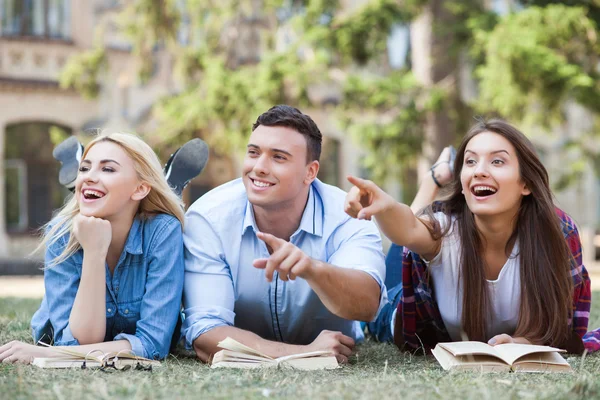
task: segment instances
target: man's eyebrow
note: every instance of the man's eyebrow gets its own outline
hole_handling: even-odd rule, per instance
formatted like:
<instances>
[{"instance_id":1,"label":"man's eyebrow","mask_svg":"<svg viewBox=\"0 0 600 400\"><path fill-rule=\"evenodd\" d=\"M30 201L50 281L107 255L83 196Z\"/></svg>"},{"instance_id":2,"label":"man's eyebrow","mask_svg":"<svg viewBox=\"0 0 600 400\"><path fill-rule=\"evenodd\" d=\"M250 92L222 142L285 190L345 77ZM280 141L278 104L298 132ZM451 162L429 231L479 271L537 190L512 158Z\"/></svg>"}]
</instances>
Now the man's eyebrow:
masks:
<instances>
[{"instance_id":1,"label":"man's eyebrow","mask_svg":"<svg viewBox=\"0 0 600 400\"><path fill-rule=\"evenodd\" d=\"M100 161L100 164L103 164L111 162L117 164L117 165L121 165L120 163L114 160L110 159L104 159ZM82 163L91 164L91 161L87 159L85 159L80 162Z\"/></svg>"},{"instance_id":2,"label":"man's eyebrow","mask_svg":"<svg viewBox=\"0 0 600 400\"><path fill-rule=\"evenodd\" d=\"M293 155L289 152L285 150L276 148L270 148L269 150L272 152L282 153L287 155L291 157L293 157ZM253 148L260 149L260 146L253 144L249 144L248 143L247 148Z\"/></svg>"},{"instance_id":3,"label":"man's eyebrow","mask_svg":"<svg viewBox=\"0 0 600 400\"><path fill-rule=\"evenodd\" d=\"M287 151L285 150L274 148L269 149L273 152L277 152L285 154L291 157L293 157L293 155Z\"/></svg>"}]
</instances>

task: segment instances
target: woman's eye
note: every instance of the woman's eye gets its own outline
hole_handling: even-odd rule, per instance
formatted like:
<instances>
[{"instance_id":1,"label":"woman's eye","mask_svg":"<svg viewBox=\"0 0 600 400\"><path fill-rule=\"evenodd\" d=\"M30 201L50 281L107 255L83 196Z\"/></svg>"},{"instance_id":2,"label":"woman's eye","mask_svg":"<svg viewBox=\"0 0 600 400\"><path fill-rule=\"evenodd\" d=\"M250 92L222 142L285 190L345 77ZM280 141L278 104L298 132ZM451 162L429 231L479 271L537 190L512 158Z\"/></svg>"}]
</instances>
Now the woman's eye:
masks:
<instances>
[{"instance_id":1,"label":"woman's eye","mask_svg":"<svg viewBox=\"0 0 600 400\"><path fill-rule=\"evenodd\" d=\"M467 159L465 162L466 165L473 165L475 162L475 160L471 159Z\"/></svg>"},{"instance_id":2,"label":"woman's eye","mask_svg":"<svg viewBox=\"0 0 600 400\"><path fill-rule=\"evenodd\" d=\"M84 172L89 170L89 168L87 167L81 166L79 169L80 172Z\"/></svg>"},{"instance_id":3,"label":"woman's eye","mask_svg":"<svg viewBox=\"0 0 600 400\"><path fill-rule=\"evenodd\" d=\"M115 172L115 170L113 168L109 167L105 167L101 170L104 172Z\"/></svg>"},{"instance_id":4,"label":"woman's eye","mask_svg":"<svg viewBox=\"0 0 600 400\"><path fill-rule=\"evenodd\" d=\"M504 164L504 161L499 159L496 159L492 161L492 164L497 165Z\"/></svg>"}]
</instances>

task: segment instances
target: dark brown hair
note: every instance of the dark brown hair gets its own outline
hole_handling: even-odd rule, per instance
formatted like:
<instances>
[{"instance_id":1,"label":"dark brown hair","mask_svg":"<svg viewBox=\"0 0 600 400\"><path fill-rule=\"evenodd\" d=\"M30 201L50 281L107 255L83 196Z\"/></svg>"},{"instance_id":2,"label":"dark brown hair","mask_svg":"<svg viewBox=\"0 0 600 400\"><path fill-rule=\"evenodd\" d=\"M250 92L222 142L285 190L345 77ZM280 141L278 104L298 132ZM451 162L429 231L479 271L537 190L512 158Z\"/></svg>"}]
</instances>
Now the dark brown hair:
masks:
<instances>
[{"instance_id":1,"label":"dark brown hair","mask_svg":"<svg viewBox=\"0 0 600 400\"><path fill-rule=\"evenodd\" d=\"M319 161L321 152L322 135L316 124L308 115L304 114L299 110L293 107L285 105L277 105L260 115L252 128L253 132L259 125L270 126L281 126L291 128L305 136L307 143L307 163L315 160Z\"/></svg>"},{"instance_id":2,"label":"dark brown hair","mask_svg":"<svg viewBox=\"0 0 600 400\"><path fill-rule=\"evenodd\" d=\"M470 129L458 149L454 167L454 176L448 198L425 209L423 213L434 222L430 230L434 238L447 234L451 225L450 218L455 216L462 250L459 284L463 289L462 314L462 327L470 340L487 340L486 324L489 315L490 301L485 277L484 240L477 229L473 213L469 209L462 191L460 176L464 161L464 153L467 145L472 138L483 132L491 132L502 136L514 146L519 162L521 179L532 193L522 198L514 230L506 246L506 255L510 255L514 243L518 239L519 245L521 291L519 317L515 336L521 336L534 341L557 346L570 337L568 321L571 315L573 284L570 271L573 258L565 239L560 220L556 213L547 172L536 153L534 146L521 132L505 121L495 119L480 122ZM433 217L434 211L441 211L449 218L443 233Z\"/></svg>"}]
</instances>

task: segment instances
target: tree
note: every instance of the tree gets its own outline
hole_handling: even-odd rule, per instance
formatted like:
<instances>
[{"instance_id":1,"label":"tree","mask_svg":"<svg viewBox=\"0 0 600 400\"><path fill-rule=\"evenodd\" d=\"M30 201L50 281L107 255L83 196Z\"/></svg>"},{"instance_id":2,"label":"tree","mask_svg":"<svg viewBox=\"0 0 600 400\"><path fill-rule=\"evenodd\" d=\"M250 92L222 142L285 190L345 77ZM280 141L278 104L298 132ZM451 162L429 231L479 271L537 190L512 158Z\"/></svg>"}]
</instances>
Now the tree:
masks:
<instances>
[{"instance_id":1,"label":"tree","mask_svg":"<svg viewBox=\"0 0 600 400\"><path fill-rule=\"evenodd\" d=\"M365 162L374 179L381 182L389 175L415 167L417 159L424 153L427 166L445 145L455 141L471 122L474 113L502 116L516 123L534 123L550 126L564 119L562 108L567 98L576 101L598 115L600 89L596 69L599 51L596 35L599 8L593 0L588 0L588 8L577 6L581 1L562 2L535 0L521 2L529 7L502 17L486 9L484 0L365 0L361 7L348 8L336 0L131 0L123 3L119 27L132 43L132 51L141 59L140 80L147 80L151 74L153 59L158 50L171 54L182 89L155 104L154 113L161 123L158 132L173 141L183 142L192 136L201 136L214 147L223 151L243 144L255 117L273 104L284 103L304 108L329 106L342 125L366 151ZM62 84L90 95L98 94L98 71L106 64L105 49L98 47L71 60L64 71ZM388 65L386 51L390 31L396 24L412 24L412 66L393 71ZM465 69L470 69L479 91L469 97L463 93ZM341 96L318 98L310 92L317 85L333 87Z\"/></svg>"}]
</instances>

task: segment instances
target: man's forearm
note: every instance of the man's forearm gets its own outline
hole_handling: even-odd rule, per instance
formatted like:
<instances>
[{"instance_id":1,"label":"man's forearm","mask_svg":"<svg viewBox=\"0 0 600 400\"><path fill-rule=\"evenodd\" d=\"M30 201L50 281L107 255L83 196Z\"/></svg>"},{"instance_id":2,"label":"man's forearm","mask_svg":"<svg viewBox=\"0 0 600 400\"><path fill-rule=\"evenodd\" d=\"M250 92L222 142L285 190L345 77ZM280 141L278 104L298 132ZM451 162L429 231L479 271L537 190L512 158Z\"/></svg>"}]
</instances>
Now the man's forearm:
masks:
<instances>
[{"instance_id":1,"label":"man's forearm","mask_svg":"<svg viewBox=\"0 0 600 400\"><path fill-rule=\"evenodd\" d=\"M251 332L230 326L218 326L201 335L194 341L193 346L197 356L206 363L212 355L220 350L217 346L218 342L228 337L230 337L243 344L271 357L275 358L293 354L301 353L305 351L305 346L298 345L294 345L266 340Z\"/></svg>"},{"instance_id":2,"label":"man's forearm","mask_svg":"<svg viewBox=\"0 0 600 400\"><path fill-rule=\"evenodd\" d=\"M367 273L363 271L337 267L317 260L310 276L305 279L329 311L338 316L350 320L371 321L375 316L378 310L381 291L379 284Z\"/></svg>"}]
</instances>

